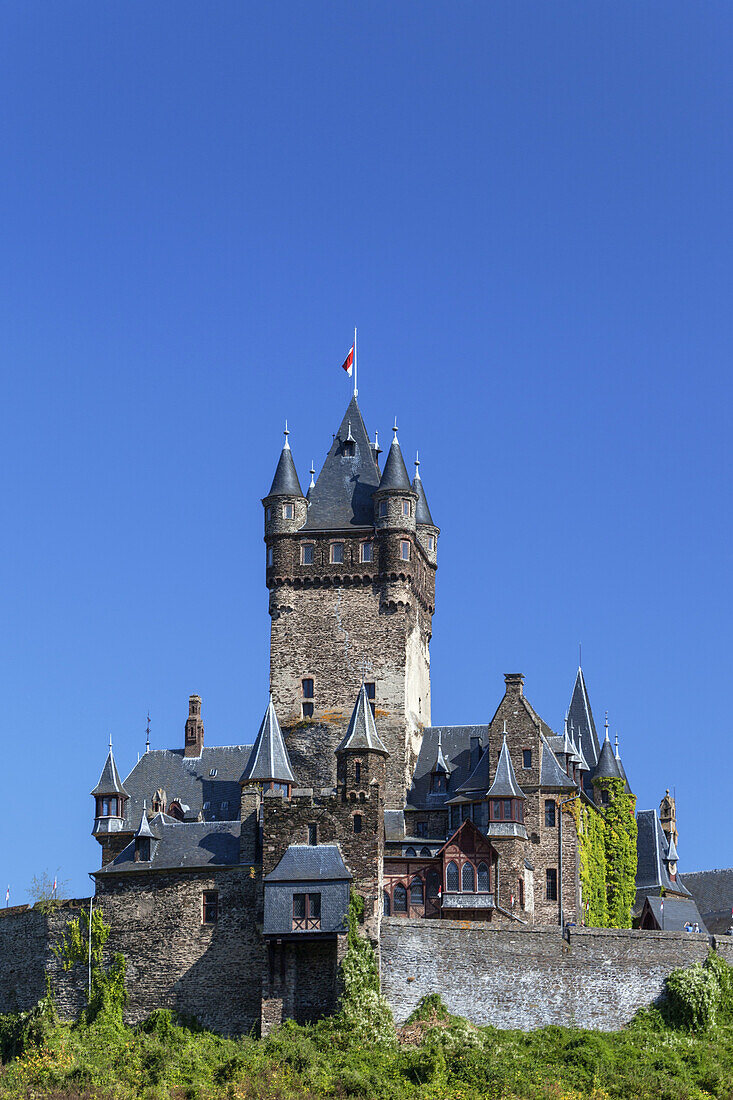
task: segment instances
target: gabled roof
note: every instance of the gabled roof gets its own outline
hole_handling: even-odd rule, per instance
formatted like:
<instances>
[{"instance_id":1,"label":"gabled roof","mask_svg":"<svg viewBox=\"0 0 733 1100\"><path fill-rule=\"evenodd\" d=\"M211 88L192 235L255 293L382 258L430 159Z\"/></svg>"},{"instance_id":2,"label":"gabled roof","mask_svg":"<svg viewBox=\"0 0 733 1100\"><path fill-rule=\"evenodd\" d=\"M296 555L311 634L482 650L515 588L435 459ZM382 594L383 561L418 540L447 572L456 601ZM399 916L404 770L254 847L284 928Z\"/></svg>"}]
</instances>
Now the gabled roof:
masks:
<instances>
[{"instance_id":1,"label":"gabled roof","mask_svg":"<svg viewBox=\"0 0 733 1100\"><path fill-rule=\"evenodd\" d=\"M484 745L488 735L488 725L466 725L462 726L442 726L426 727L423 731L419 754L407 799L408 807L422 809L442 805L457 792L475 769L471 759L471 742L476 738ZM445 758L451 769L448 779L448 791L440 794L431 792L431 775L433 765L436 759L439 740ZM488 768L485 789L489 788Z\"/></svg>"},{"instance_id":2,"label":"gabled roof","mask_svg":"<svg viewBox=\"0 0 733 1100\"><path fill-rule=\"evenodd\" d=\"M242 782L259 782L272 781L284 783L295 784L296 780L293 775L286 747L273 704L272 695L271 696L246 768L242 777Z\"/></svg>"},{"instance_id":3,"label":"gabled roof","mask_svg":"<svg viewBox=\"0 0 733 1100\"><path fill-rule=\"evenodd\" d=\"M593 778L622 778L611 744L607 733L602 746L597 766L593 773Z\"/></svg>"},{"instance_id":4,"label":"gabled roof","mask_svg":"<svg viewBox=\"0 0 733 1100\"><path fill-rule=\"evenodd\" d=\"M336 753L344 751L374 751L385 755L389 755L378 734L370 702L366 690L366 686L362 684L349 724L346 735L336 749Z\"/></svg>"},{"instance_id":5,"label":"gabled roof","mask_svg":"<svg viewBox=\"0 0 733 1100\"><path fill-rule=\"evenodd\" d=\"M493 783L487 794L488 798L507 798L526 799L525 795L517 783L506 740L506 734L504 736Z\"/></svg>"},{"instance_id":6,"label":"gabled roof","mask_svg":"<svg viewBox=\"0 0 733 1100\"><path fill-rule=\"evenodd\" d=\"M696 872L678 876L692 895L710 927L709 915L718 914L723 918L720 930L726 929L733 921L731 917L733 906L733 868Z\"/></svg>"},{"instance_id":7,"label":"gabled roof","mask_svg":"<svg viewBox=\"0 0 733 1100\"><path fill-rule=\"evenodd\" d=\"M551 748L545 735L541 732L542 750L542 755L540 777L540 785L547 788L565 790L571 790L576 788L576 784L569 777L560 765Z\"/></svg>"},{"instance_id":8,"label":"gabled roof","mask_svg":"<svg viewBox=\"0 0 733 1100\"><path fill-rule=\"evenodd\" d=\"M577 673L568 713L568 717L578 735L583 754L592 770L596 764L600 754L600 745L582 669L580 666Z\"/></svg>"},{"instance_id":9,"label":"gabled roof","mask_svg":"<svg viewBox=\"0 0 733 1100\"><path fill-rule=\"evenodd\" d=\"M353 878L344 863L337 845L318 844L320 845L290 845L275 868L265 876L265 882L328 881L347 881Z\"/></svg>"},{"instance_id":10,"label":"gabled roof","mask_svg":"<svg viewBox=\"0 0 733 1100\"><path fill-rule=\"evenodd\" d=\"M433 526L435 525L431 515L423 485L419 472L419 458L416 457L415 464L416 470L412 485L413 491L417 493L418 498L416 506L415 518L417 524L423 524Z\"/></svg>"},{"instance_id":11,"label":"gabled roof","mask_svg":"<svg viewBox=\"0 0 733 1100\"><path fill-rule=\"evenodd\" d=\"M287 437L288 433L286 427L285 441L276 469L271 487L268 496L303 496L292 454Z\"/></svg>"},{"instance_id":12,"label":"gabled roof","mask_svg":"<svg viewBox=\"0 0 733 1100\"><path fill-rule=\"evenodd\" d=\"M150 827L146 811L143 809L139 826L135 835L137 839L138 837L154 839L154 835Z\"/></svg>"},{"instance_id":13,"label":"gabled roof","mask_svg":"<svg viewBox=\"0 0 733 1100\"><path fill-rule=\"evenodd\" d=\"M693 899L669 897L647 896L643 907L650 910L660 931L684 931L685 923L699 924L701 932L707 934L708 930Z\"/></svg>"},{"instance_id":14,"label":"gabled roof","mask_svg":"<svg viewBox=\"0 0 733 1100\"><path fill-rule=\"evenodd\" d=\"M379 473L355 395L351 400L314 486L308 493L309 505L307 521L303 529L313 531L347 529L353 527L373 527L374 520L373 495L379 484ZM354 445L354 456L344 454L344 445L350 432Z\"/></svg>"},{"instance_id":15,"label":"gabled roof","mask_svg":"<svg viewBox=\"0 0 733 1100\"><path fill-rule=\"evenodd\" d=\"M671 880L665 860L668 850L668 842L660 823L656 809L637 813L637 867L636 882L637 892L653 891L658 893L661 888L676 893L689 896L689 891L678 873L676 880Z\"/></svg>"},{"instance_id":16,"label":"gabled roof","mask_svg":"<svg viewBox=\"0 0 733 1100\"><path fill-rule=\"evenodd\" d=\"M409 479L396 432L395 432L384 467L379 486L379 490L393 490L410 491L412 487Z\"/></svg>"},{"instance_id":17,"label":"gabled roof","mask_svg":"<svg viewBox=\"0 0 733 1100\"><path fill-rule=\"evenodd\" d=\"M127 792L121 781L110 744L108 755L98 783L91 792L91 796L119 794L126 798L129 797Z\"/></svg>"}]
</instances>

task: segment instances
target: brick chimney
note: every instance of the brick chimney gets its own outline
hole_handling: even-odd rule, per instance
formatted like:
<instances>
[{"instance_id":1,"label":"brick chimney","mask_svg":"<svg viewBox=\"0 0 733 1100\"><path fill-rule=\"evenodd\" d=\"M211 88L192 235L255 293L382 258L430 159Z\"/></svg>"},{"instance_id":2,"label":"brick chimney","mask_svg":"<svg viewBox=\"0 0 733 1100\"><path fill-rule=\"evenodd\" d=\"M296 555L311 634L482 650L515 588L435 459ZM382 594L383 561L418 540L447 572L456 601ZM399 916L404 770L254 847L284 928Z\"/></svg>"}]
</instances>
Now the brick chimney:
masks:
<instances>
[{"instance_id":1,"label":"brick chimney","mask_svg":"<svg viewBox=\"0 0 733 1100\"><path fill-rule=\"evenodd\" d=\"M520 673L516 673L514 674L505 674L506 694L523 696L524 675Z\"/></svg>"},{"instance_id":2,"label":"brick chimney","mask_svg":"<svg viewBox=\"0 0 733 1100\"><path fill-rule=\"evenodd\" d=\"M204 743L204 727L201 715L201 709L202 701L200 696L192 694L189 698L189 713L185 727L184 757L200 757Z\"/></svg>"}]
</instances>

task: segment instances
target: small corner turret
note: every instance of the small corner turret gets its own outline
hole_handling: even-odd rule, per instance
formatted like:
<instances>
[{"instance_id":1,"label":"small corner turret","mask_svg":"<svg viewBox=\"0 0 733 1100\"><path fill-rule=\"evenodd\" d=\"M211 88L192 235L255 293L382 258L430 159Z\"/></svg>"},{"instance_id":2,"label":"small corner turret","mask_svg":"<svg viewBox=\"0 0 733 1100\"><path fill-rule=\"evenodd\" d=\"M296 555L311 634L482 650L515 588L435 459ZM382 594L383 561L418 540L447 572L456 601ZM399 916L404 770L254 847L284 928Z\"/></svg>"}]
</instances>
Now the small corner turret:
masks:
<instances>
[{"instance_id":1,"label":"small corner turret","mask_svg":"<svg viewBox=\"0 0 733 1100\"><path fill-rule=\"evenodd\" d=\"M389 754L378 734L371 704L364 684L362 684L345 736L335 751L337 758L337 786L342 799L363 800L369 796L371 785L377 782L384 792L385 772L385 760Z\"/></svg>"},{"instance_id":2,"label":"small corner turret","mask_svg":"<svg viewBox=\"0 0 733 1100\"><path fill-rule=\"evenodd\" d=\"M129 796L123 785L118 772L110 741L108 756L98 782L91 794L95 799L95 819L93 831L93 835L98 836L105 834L118 832L122 831L125 803Z\"/></svg>"},{"instance_id":3,"label":"small corner turret","mask_svg":"<svg viewBox=\"0 0 733 1100\"><path fill-rule=\"evenodd\" d=\"M200 757L204 746L204 727L201 715L202 701L200 695L189 695L189 712L185 726L184 757Z\"/></svg>"},{"instance_id":4,"label":"small corner turret","mask_svg":"<svg viewBox=\"0 0 733 1100\"><path fill-rule=\"evenodd\" d=\"M417 493L410 482L397 435L397 425L396 420L393 429L394 436L391 444L378 487L374 495L374 522L378 530L394 529L410 532L416 532L416 511L419 498Z\"/></svg>"},{"instance_id":5,"label":"small corner turret","mask_svg":"<svg viewBox=\"0 0 733 1100\"><path fill-rule=\"evenodd\" d=\"M440 529L435 525L431 515L419 470L420 464L419 455L417 452L414 463L415 467L415 473L412 484L412 489L417 495L417 501L415 515L417 536L423 549L429 560L434 566L437 562L437 542Z\"/></svg>"},{"instance_id":6,"label":"small corner turret","mask_svg":"<svg viewBox=\"0 0 733 1100\"><path fill-rule=\"evenodd\" d=\"M308 500L302 491L288 439L290 433L286 422L284 432L284 443L269 492L262 500L265 519L265 539L267 547L267 566L268 570L277 565L277 542L272 536L292 533L302 528L306 521L308 512Z\"/></svg>"}]
</instances>

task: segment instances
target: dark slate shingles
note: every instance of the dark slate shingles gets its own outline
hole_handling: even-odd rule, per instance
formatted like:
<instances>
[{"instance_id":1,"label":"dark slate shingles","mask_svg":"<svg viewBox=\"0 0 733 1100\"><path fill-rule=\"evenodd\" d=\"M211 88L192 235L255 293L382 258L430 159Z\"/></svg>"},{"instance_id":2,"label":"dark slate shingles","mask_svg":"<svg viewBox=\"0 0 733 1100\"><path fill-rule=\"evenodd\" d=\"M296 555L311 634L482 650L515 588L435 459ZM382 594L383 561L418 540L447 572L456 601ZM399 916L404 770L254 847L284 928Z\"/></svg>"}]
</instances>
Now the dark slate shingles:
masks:
<instances>
[{"instance_id":1,"label":"dark slate shingles","mask_svg":"<svg viewBox=\"0 0 733 1100\"><path fill-rule=\"evenodd\" d=\"M357 527L374 527L373 495L379 485L380 477L356 397L352 397L341 424L314 486L309 492L309 509L304 531L341 530ZM350 428L356 454L349 456L344 453L344 446Z\"/></svg>"},{"instance_id":2,"label":"dark slate shingles","mask_svg":"<svg viewBox=\"0 0 733 1100\"><path fill-rule=\"evenodd\" d=\"M90 792L92 796L120 794L126 796L129 792L126 790L121 781L111 747L110 747L106 761L98 782L94 789Z\"/></svg>"},{"instance_id":3,"label":"dark slate shingles","mask_svg":"<svg viewBox=\"0 0 733 1100\"><path fill-rule=\"evenodd\" d=\"M346 867L344 863L337 845L318 844L320 845L290 845L273 871L265 876L265 882L326 881L349 880L353 877Z\"/></svg>"},{"instance_id":4,"label":"dark slate shingles","mask_svg":"<svg viewBox=\"0 0 733 1100\"><path fill-rule=\"evenodd\" d=\"M151 824L152 834L160 839L151 840L151 861L141 863L134 860L134 841L129 844L116 858L94 874L110 875L130 871L194 869L215 866L231 866L239 864L241 823L237 821L215 823L211 822L187 823L167 820L161 815L156 815Z\"/></svg>"}]
</instances>

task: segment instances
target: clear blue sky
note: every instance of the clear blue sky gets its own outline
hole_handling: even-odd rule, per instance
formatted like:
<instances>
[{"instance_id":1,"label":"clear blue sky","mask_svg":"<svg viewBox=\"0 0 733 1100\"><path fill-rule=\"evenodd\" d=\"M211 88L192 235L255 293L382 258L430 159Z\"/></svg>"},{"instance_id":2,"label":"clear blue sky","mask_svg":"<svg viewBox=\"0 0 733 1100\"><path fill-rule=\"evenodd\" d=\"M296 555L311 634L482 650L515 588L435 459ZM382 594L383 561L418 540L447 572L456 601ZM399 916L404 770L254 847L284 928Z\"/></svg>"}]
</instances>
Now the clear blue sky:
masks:
<instances>
[{"instance_id":1,"label":"clear blue sky","mask_svg":"<svg viewBox=\"0 0 733 1100\"><path fill-rule=\"evenodd\" d=\"M499 700L505 671L524 671L529 699L552 726L561 724L577 668L578 641L599 726L607 707L640 808L656 807L667 786L677 788L681 870L733 865L727 802L731 778L731 465L733 10L728 2L342 3L42 2L15 0L0 15L0 140L3 514L0 656L3 714L0 886L20 902L32 873L59 868L74 894L88 893L87 871L99 865L89 793L102 767L109 733L125 774L143 748L148 707L154 747L181 746L189 692L202 693L207 743L251 742L266 704L269 631L260 499L269 488L287 415L301 480L324 457L350 395L341 366L356 322L360 331L360 398L368 428L387 436L395 413L407 457L419 446L425 489L442 532L433 643L433 720L440 723L487 722Z\"/></svg>"}]
</instances>

